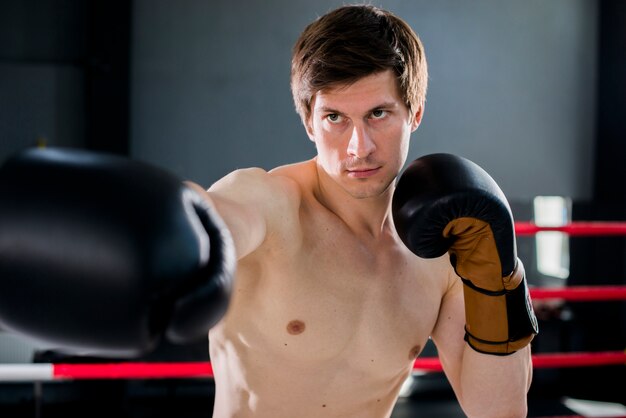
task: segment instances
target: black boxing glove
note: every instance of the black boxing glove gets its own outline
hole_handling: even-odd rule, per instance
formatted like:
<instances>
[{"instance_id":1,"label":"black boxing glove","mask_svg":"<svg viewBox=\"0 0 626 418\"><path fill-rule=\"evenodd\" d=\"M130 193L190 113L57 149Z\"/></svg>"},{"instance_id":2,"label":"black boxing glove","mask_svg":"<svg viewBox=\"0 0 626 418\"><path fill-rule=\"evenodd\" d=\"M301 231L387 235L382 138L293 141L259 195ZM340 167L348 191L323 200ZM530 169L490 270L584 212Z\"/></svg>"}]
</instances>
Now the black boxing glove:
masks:
<instances>
[{"instance_id":1,"label":"black boxing glove","mask_svg":"<svg viewBox=\"0 0 626 418\"><path fill-rule=\"evenodd\" d=\"M505 196L493 179L481 167L466 159L448 154L433 154L418 159L409 165L399 180L394 195L392 205L393 218L398 234L407 247L418 256L425 258L439 257L448 251L451 262L464 284L466 323L466 340L473 349L483 353L503 355L510 354L529 344L538 330L521 261L517 258L513 217Z\"/></svg>"},{"instance_id":2,"label":"black boxing glove","mask_svg":"<svg viewBox=\"0 0 626 418\"><path fill-rule=\"evenodd\" d=\"M6 162L0 170L0 326L69 352L112 357L135 357L151 351L165 334L172 342L184 343L206 338L209 328L219 320L227 309L235 266L235 255L231 237L218 215L201 196L168 172L146 164L115 156L76 150L46 149L29 149L18 154Z\"/></svg>"}]
</instances>

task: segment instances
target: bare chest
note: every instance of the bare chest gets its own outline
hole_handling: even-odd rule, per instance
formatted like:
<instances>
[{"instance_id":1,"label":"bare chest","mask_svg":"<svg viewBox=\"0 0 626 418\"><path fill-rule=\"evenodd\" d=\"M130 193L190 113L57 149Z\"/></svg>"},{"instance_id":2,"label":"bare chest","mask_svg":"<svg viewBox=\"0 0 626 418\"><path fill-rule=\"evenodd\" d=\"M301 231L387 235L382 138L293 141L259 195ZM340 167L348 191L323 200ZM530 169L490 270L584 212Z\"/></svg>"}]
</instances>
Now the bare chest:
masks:
<instances>
[{"instance_id":1,"label":"bare chest","mask_svg":"<svg viewBox=\"0 0 626 418\"><path fill-rule=\"evenodd\" d=\"M302 368L330 367L362 371L382 377L403 374L424 346L437 318L442 291L439 278L429 268L428 263L413 256L402 248L393 246L374 252L360 245L357 241L332 232L323 230L295 251L286 248L266 254L262 261L241 266L233 302L226 324L237 331L237 341L246 347L255 347L256 352L262 351L268 359Z\"/></svg>"}]
</instances>

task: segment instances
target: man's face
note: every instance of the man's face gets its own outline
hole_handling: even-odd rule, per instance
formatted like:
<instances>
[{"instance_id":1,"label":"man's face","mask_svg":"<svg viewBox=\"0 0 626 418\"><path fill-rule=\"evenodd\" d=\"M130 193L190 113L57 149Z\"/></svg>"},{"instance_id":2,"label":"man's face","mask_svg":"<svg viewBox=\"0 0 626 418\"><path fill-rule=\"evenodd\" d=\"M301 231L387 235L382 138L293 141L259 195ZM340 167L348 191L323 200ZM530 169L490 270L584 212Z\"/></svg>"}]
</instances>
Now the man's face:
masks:
<instances>
[{"instance_id":1,"label":"man's face","mask_svg":"<svg viewBox=\"0 0 626 418\"><path fill-rule=\"evenodd\" d=\"M352 84L321 91L314 96L311 105L311 116L307 124L307 132L311 140L315 142L318 154L317 159L318 167L347 193L356 198L365 198L378 196L387 191L406 161L409 145L410 135L420 124L422 113L421 107L415 114L410 114L409 110L402 99L395 76L390 70L365 77Z\"/></svg>"}]
</instances>

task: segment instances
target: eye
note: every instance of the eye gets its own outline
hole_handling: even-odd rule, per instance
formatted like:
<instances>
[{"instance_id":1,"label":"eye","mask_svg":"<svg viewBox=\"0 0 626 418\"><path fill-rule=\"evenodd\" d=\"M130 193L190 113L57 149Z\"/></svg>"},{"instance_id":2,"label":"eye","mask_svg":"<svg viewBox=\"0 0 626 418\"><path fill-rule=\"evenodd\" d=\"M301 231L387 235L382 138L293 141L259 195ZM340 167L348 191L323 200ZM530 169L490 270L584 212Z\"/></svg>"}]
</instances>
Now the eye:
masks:
<instances>
[{"instance_id":1,"label":"eye","mask_svg":"<svg viewBox=\"0 0 626 418\"><path fill-rule=\"evenodd\" d=\"M336 113L331 113L326 116L326 119L331 123L336 124L341 122L342 120L342 116Z\"/></svg>"},{"instance_id":2,"label":"eye","mask_svg":"<svg viewBox=\"0 0 626 418\"><path fill-rule=\"evenodd\" d=\"M375 119L380 119L384 118L387 114L387 111L381 109L377 109L373 111L372 112L372 118Z\"/></svg>"}]
</instances>

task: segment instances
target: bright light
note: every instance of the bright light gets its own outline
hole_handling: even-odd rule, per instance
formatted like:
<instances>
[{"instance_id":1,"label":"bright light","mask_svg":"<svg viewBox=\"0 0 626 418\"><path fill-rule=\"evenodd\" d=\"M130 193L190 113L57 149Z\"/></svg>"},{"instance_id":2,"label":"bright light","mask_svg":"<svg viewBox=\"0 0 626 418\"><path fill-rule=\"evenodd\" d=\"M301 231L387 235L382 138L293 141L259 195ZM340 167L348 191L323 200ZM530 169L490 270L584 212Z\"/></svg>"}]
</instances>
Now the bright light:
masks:
<instances>
[{"instance_id":1,"label":"bright light","mask_svg":"<svg viewBox=\"0 0 626 418\"><path fill-rule=\"evenodd\" d=\"M569 276L570 257L569 248L569 238L566 233L549 231L545 231L536 233L537 268L541 274L567 280ZM534 221L537 226L562 226L568 224L571 220L571 199L557 196L539 196L534 198Z\"/></svg>"}]
</instances>

